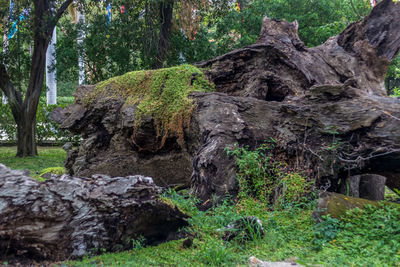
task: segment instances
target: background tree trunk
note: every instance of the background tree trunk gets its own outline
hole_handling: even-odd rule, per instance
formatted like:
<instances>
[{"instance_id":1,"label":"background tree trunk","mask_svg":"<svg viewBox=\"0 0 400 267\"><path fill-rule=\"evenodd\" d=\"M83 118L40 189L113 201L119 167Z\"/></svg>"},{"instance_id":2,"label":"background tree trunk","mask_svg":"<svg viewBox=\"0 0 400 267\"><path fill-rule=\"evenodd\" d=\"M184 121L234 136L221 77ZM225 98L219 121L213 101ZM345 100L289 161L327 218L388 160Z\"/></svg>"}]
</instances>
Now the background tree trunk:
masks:
<instances>
[{"instance_id":1,"label":"background tree trunk","mask_svg":"<svg viewBox=\"0 0 400 267\"><path fill-rule=\"evenodd\" d=\"M47 105L56 105L57 103L57 72L55 67L56 63L56 56L57 34L57 28L55 27L52 34L51 41L47 49L46 54L46 65L45 69L46 73L46 84L47 90L46 95L47 101Z\"/></svg>"},{"instance_id":2,"label":"background tree trunk","mask_svg":"<svg viewBox=\"0 0 400 267\"><path fill-rule=\"evenodd\" d=\"M157 54L155 58L155 62L153 64L152 68L155 69L162 68L163 66L170 42L172 23L173 10L174 4L174 0L165 0L160 3L159 11L160 9L160 30L158 43L157 50Z\"/></svg>"},{"instance_id":3,"label":"background tree trunk","mask_svg":"<svg viewBox=\"0 0 400 267\"><path fill-rule=\"evenodd\" d=\"M17 148L17 157L24 157L37 155L37 148L35 140L36 125L35 120L36 119L32 120L29 118L29 114L24 114L24 112L20 118L16 120L17 124L17 141L18 139Z\"/></svg>"},{"instance_id":4,"label":"background tree trunk","mask_svg":"<svg viewBox=\"0 0 400 267\"><path fill-rule=\"evenodd\" d=\"M30 78L24 100L21 94L14 86L11 81L5 65L0 63L0 88L8 98L14 119L17 125L17 147L17 156L22 157L37 155L36 141L35 139L36 113L41 92L43 88L45 66L46 64L46 52L56 24L73 0L65 0L56 12L51 12L51 1L47 0L36 0L32 2L34 6L33 12L34 20L34 49L33 53L30 74Z\"/></svg>"},{"instance_id":5,"label":"background tree trunk","mask_svg":"<svg viewBox=\"0 0 400 267\"><path fill-rule=\"evenodd\" d=\"M86 27L85 22L85 16L84 5L82 5L81 9L78 9L77 21L79 24L77 41L78 45L78 57L79 77L79 85L81 85L85 84L85 70L85 56L84 41L86 36L85 27Z\"/></svg>"}]
</instances>

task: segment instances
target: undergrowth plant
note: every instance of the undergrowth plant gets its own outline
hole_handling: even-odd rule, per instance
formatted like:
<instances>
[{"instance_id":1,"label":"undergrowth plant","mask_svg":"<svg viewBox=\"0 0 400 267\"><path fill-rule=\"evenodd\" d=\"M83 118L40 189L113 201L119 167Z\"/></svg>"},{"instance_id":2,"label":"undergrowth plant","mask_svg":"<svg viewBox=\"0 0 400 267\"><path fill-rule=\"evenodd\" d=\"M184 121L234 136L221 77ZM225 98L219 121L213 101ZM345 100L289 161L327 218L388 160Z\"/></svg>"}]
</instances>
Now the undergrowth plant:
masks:
<instances>
[{"instance_id":1,"label":"undergrowth plant","mask_svg":"<svg viewBox=\"0 0 400 267\"><path fill-rule=\"evenodd\" d=\"M239 191L238 198L243 199L250 197L254 197L262 201L282 207L289 205L301 205L309 202L310 197L314 197L314 192L313 183L306 177L297 172L288 171L285 164L274 159L272 151L275 145L275 140L271 138L264 143L252 150L248 146L240 147L236 144L231 148L226 148L227 156L235 156L237 167L237 175L239 186Z\"/></svg>"},{"instance_id":2,"label":"undergrowth plant","mask_svg":"<svg viewBox=\"0 0 400 267\"><path fill-rule=\"evenodd\" d=\"M274 140L271 139L253 150L250 150L249 146L239 147L237 143L235 144L233 148L226 148L226 152L228 156L235 156L238 170L237 171L237 176L239 184L239 198L245 198L249 196L252 196L264 201L268 202L270 198L277 180L280 178L282 164L275 161L271 152L274 146Z\"/></svg>"},{"instance_id":3,"label":"undergrowth plant","mask_svg":"<svg viewBox=\"0 0 400 267\"><path fill-rule=\"evenodd\" d=\"M335 239L339 231L340 225L340 224L338 219L330 217L329 215L322 217L322 221L318 223L314 226L314 231L315 237L313 240L313 248L316 250L321 250L324 246L329 245L330 240L331 241Z\"/></svg>"},{"instance_id":4,"label":"undergrowth plant","mask_svg":"<svg viewBox=\"0 0 400 267\"><path fill-rule=\"evenodd\" d=\"M345 215L338 220L330 217L325 217L323 221L316 225L314 229L315 236L313 240L313 248L320 251L319 258L327 257L325 263L328 266L339 266L343 265L352 266L400 266L400 206L395 204L386 202L380 202L377 206L367 205L363 209L357 208L347 211Z\"/></svg>"},{"instance_id":5,"label":"undergrowth plant","mask_svg":"<svg viewBox=\"0 0 400 267\"><path fill-rule=\"evenodd\" d=\"M390 96L395 97L400 97L400 88L398 87L394 87L393 90L393 94Z\"/></svg>"}]
</instances>

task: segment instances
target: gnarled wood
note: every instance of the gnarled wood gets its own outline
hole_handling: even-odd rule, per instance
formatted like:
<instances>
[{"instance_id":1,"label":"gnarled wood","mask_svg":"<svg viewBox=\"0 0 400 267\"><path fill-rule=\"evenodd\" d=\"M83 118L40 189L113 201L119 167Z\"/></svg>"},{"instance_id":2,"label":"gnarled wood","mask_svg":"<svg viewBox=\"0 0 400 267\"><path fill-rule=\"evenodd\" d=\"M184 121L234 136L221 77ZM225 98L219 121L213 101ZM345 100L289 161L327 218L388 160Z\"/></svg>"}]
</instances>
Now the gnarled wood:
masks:
<instances>
[{"instance_id":1,"label":"gnarled wood","mask_svg":"<svg viewBox=\"0 0 400 267\"><path fill-rule=\"evenodd\" d=\"M3 260L9 256L42 260L61 260L80 257L87 254L95 254L107 251L117 251L132 248L134 240L144 238L147 244L152 244L160 242L166 239L181 227L187 225L186 216L176 209L163 202L158 198L162 188L157 187L149 177L137 176L119 177L113 178L103 175L97 175L90 178L80 178L64 175L60 177L53 177L44 183L40 183L25 175L20 171L12 171L0 163L0 249Z\"/></svg>"},{"instance_id":2,"label":"gnarled wood","mask_svg":"<svg viewBox=\"0 0 400 267\"><path fill-rule=\"evenodd\" d=\"M274 152L277 159L286 162L290 168L303 171L305 175L315 179L318 185L337 192L339 181L349 176L360 174L378 174L386 177L388 187L400 189L400 101L386 96L383 84L387 67L399 50L400 30L399 24L400 5L390 0L382 0L364 20L351 25L339 35L331 38L322 45L314 48L306 48L297 35L297 22L292 23L266 18L263 22L263 28L257 43L231 52L208 61L195 64L201 67L216 87L217 93L193 93L192 97L198 102L197 107L192 116L191 125L185 129L185 144L178 144L176 138L169 138L164 149L157 151L140 150L129 138L134 130L140 132L140 142L151 144L155 139L151 118L139 129L134 129L134 119L135 106L126 105L124 96L105 103L99 98L88 108L82 104L82 98L92 87L78 88L75 105L66 109L61 117L62 127L82 134L84 139L79 149L71 153L68 161L70 171L79 174L89 175L100 170L113 174L113 164L120 162L128 173L139 173L147 175L161 168L152 162L162 162L162 175L154 174L155 178L175 175L182 183L186 183L188 176L182 169L190 168L192 189L205 201L213 195L235 194L237 188L235 160L226 155L225 148L237 143L254 147L273 137L277 142ZM179 159L185 159L179 165L184 168L172 166Z\"/></svg>"}]
</instances>

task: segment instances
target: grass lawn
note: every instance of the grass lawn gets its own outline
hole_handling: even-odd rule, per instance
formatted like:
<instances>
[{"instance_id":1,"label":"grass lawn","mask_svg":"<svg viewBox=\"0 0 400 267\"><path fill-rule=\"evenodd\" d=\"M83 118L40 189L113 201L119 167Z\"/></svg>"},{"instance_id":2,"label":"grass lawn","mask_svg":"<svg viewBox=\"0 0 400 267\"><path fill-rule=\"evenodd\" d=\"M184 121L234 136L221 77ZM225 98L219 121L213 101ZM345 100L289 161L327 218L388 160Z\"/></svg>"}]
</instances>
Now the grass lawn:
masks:
<instances>
[{"instance_id":1,"label":"grass lawn","mask_svg":"<svg viewBox=\"0 0 400 267\"><path fill-rule=\"evenodd\" d=\"M0 163L1 163L12 169L28 169L30 172L32 177L38 177L42 170L51 167L63 167L66 156L66 152L60 147L38 147L38 152L39 156L23 158L19 158L15 157L17 149L14 145L13 147L0 147Z\"/></svg>"}]
</instances>

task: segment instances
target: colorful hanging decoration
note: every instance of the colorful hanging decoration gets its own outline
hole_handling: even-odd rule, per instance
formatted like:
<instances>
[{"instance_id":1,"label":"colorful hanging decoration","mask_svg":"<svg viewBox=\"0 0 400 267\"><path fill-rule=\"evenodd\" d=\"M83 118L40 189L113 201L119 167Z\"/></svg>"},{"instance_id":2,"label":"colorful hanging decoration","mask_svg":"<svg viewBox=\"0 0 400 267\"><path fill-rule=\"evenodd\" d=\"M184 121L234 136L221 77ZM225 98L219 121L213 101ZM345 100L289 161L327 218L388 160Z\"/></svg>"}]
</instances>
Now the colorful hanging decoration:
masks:
<instances>
[{"instance_id":1,"label":"colorful hanging decoration","mask_svg":"<svg viewBox=\"0 0 400 267\"><path fill-rule=\"evenodd\" d=\"M110 38L110 34L108 34L108 27L112 20L112 10L111 1L109 1L107 6L106 7L106 38L108 39Z\"/></svg>"},{"instance_id":2,"label":"colorful hanging decoration","mask_svg":"<svg viewBox=\"0 0 400 267\"><path fill-rule=\"evenodd\" d=\"M371 7L374 7L376 5L376 1L374 0L370 0Z\"/></svg>"},{"instance_id":3,"label":"colorful hanging decoration","mask_svg":"<svg viewBox=\"0 0 400 267\"><path fill-rule=\"evenodd\" d=\"M239 14L241 11L240 3L238 1L235 5L235 9Z\"/></svg>"},{"instance_id":4,"label":"colorful hanging decoration","mask_svg":"<svg viewBox=\"0 0 400 267\"><path fill-rule=\"evenodd\" d=\"M123 4L120 8L120 11L123 15L125 12L125 7Z\"/></svg>"},{"instance_id":5,"label":"colorful hanging decoration","mask_svg":"<svg viewBox=\"0 0 400 267\"><path fill-rule=\"evenodd\" d=\"M28 10L24 10L17 19L12 25L8 36L8 39L12 39L15 36L19 29L19 27L18 23L26 19L27 11Z\"/></svg>"},{"instance_id":6,"label":"colorful hanging decoration","mask_svg":"<svg viewBox=\"0 0 400 267\"><path fill-rule=\"evenodd\" d=\"M14 8L15 4L14 4L13 0L10 0L10 4L9 15L10 20L12 21L14 20L13 13Z\"/></svg>"},{"instance_id":7,"label":"colorful hanging decoration","mask_svg":"<svg viewBox=\"0 0 400 267\"><path fill-rule=\"evenodd\" d=\"M111 2L109 2L106 8L106 15L107 21L106 19L107 26L110 22L111 24L112 16L112 9Z\"/></svg>"}]
</instances>

